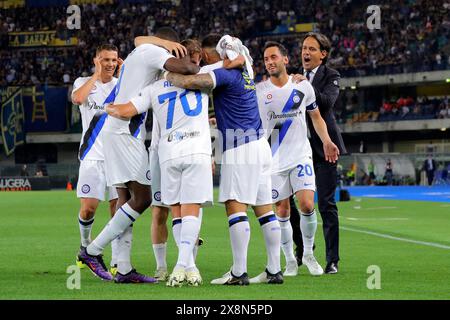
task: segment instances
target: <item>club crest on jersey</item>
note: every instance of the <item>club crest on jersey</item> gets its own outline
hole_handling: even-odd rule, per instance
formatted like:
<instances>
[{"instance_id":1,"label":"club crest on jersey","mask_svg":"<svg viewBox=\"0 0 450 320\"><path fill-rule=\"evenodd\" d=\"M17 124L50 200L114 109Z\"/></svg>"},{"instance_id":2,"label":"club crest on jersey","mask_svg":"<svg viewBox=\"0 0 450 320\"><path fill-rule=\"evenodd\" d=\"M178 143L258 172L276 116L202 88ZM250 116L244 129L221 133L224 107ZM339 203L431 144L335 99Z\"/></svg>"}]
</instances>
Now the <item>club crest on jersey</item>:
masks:
<instances>
[{"instance_id":1,"label":"club crest on jersey","mask_svg":"<svg viewBox=\"0 0 450 320\"><path fill-rule=\"evenodd\" d=\"M82 193L86 194L89 193L91 188L90 187L88 184L84 184L81 189Z\"/></svg>"},{"instance_id":2,"label":"club crest on jersey","mask_svg":"<svg viewBox=\"0 0 450 320\"><path fill-rule=\"evenodd\" d=\"M270 100L273 98L272 94L268 93L270 94L267 94L267 99Z\"/></svg>"},{"instance_id":3,"label":"club crest on jersey","mask_svg":"<svg viewBox=\"0 0 450 320\"><path fill-rule=\"evenodd\" d=\"M151 175L150 170L147 170L146 175L147 180L151 181Z\"/></svg>"},{"instance_id":4,"label":"club crest on jersey","mask_svg":"<svg viewBox=\"0 0 450 320\"><path fill-rule=\"evenodd\" d=\"M154 199L157 201L161 201L161 192L159 191L157 192L155 192L154 195Z\"/></svg>"},{"instance_id":5,"label":"club crest on jersey","mask_svg":"<svg viewBox=\"0 0 450 320\"><path fill-rule=\"evenodd\" d=\"M300 97L298 95L294 95L293 100L294 103L299 103L300 101Z\"/></svg>"},{"instance_id":6,"label":"club crest on jersey","mask_svg":"<svg viewBox=\"0 0 450 320\"><path fill-rule=\"evenodd\" d=\"M279 192L275 189L273 189L272 192L272 199L277 199L279 195Z\"/></svg>"}]
</instances>

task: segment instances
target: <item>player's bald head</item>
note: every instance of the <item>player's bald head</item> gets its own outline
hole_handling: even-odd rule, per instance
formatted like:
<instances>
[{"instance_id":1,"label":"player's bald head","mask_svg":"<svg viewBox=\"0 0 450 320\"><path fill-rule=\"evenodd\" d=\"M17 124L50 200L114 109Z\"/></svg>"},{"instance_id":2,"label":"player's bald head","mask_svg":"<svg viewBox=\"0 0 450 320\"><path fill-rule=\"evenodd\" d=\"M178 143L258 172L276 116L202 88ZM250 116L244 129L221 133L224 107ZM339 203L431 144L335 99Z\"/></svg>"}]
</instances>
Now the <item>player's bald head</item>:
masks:
<instances>
[{"instance_id":1,"label":"player's bald head","mask_svg":"<svg viewBox=\"0 0 450 320\"><path fill-rule=\"evenodd\" d=\"M180 40L178 34L173 28L169 27L161 27L157 29L155 33L155 36L162 39L171 41L175 42L179 42Z\"/></svg>"}]
</instances>

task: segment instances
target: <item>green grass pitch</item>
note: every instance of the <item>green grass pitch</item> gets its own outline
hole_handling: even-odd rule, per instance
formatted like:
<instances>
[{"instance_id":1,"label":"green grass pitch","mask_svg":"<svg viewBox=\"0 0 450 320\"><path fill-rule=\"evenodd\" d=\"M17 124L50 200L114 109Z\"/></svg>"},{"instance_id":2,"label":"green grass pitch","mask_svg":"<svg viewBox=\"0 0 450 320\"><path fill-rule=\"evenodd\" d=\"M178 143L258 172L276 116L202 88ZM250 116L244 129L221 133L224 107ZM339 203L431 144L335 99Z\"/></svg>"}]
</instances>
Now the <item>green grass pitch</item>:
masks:
<instances>
[{"instance_id":1,"label":"green grass pitch","mask_svg":"<svg viewBox=\"0 0 450 320\"><path fill-rule=\"evenodd\" d=\"M119 285L101 281L86 270L81 270L81 289L67 289L66 283L70 274L65 272L73 262L79 247L79 234L77 222L78 202L75 192L52 191L44 192L0 193L0 299L128 299L169 300L211 299L218 300L241 299L293 299L297 300L312 299L450 299L450 203L441 203L369 199L365 198L339 203L341 231L341 258L339 274L311 277L303 265L298 277L286 277L284 285L272 285L262 284L245 287L212 286L208 282L228 271L232 261L227 222L223 207L219 205L205 210L201 234L206 241L199 251L197 262L205 283L200 287L167 288L164 283L153 285ZM153 274L155 266L150 237L150 212L146 212L135 224L132 257L133 265L142 273ZM248 271L250 276L255 276L264 270L266 258L261 229L253 214L249 214L251 222L251 237L248 259ZM381 289L368 290L367 281L371 275L366 271L370 265L379 266L381 273ZM103 202L97 213L93 231L95 237L108 220L107 206ZM324 265L324 245L322 228L319 224L316 239L316 258ZM168 266L172 268L176 260L176 252L173 240L169 232ZM110 247L105 250L105 262L109 264Z\"/></svg>"}]
</instances>

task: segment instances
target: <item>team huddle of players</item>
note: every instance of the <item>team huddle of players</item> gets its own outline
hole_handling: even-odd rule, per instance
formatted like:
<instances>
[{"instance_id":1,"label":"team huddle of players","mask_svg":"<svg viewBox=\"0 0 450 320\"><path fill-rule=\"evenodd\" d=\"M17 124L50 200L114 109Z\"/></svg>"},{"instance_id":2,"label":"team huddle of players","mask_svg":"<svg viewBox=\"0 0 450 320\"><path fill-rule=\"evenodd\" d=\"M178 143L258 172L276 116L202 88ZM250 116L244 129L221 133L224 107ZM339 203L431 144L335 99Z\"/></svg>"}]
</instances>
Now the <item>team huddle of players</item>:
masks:
<instances>
[{"instance_id":1,"label":"team huddle of players","mask_svg":"<svg viewBox=\"0 0 450 320\"><path fill-rule=\"evenodd\" d=\"M283 276L297 276L298 267L294 252L288 206L290 196L295 195L300 203L302 232L304 248L302 261L314 276L324 273L313 254L314 237L317 227L317 217L314 210L315 179L310 145L307 136L306 113L308 113L322 142L326 159L335 163L340 151L331 141L325 124L316 105L314 90L308 81L287 74L288 55L285 48L277 42L268 42L264 49L264 63L271 78L256 85L253 80L252 59L247 49L238 38L210 34L201 41L186 40L179 44L177 35L171 28L163 27L152 36L135 38L136 47L123 62L117 55L117 48L107 45L99 47L94 58L95 72L91 77L76 79L71 99L81 107L83 132L79 155L80 167L77 195L81 200L79 219L81 245L77 260L79 267L87 267L100 279L122 283L152 283L165 280L168 286L200 285L203 281L195 262L204 207L210 206L213 201L211 130L208 116L209 96L213 102L218 132L215 158L221 165L219 193L219 202L224 203L228 220L233 261L230 271L210 283L222 285L247 285L251 283L283 283ZM157 268L154 278L137 272L130 263L133 222L152 204L152 239ZM247 253L250 236L250 227L246 211L251 205L263 231L267 255L266 269L259 275L250 279L247 273ZM90 232L98 202L104 200L107 188L112 218L92 242ZM178 248L177 262L170 275L166 263L167 222L170 207L173 236ZM149 112L154 113L151 145L148 153L144 143L146 135L145 122ZM106 268L102 258L103 249L110 243L112 248L111 269ZM286 270L282 272L280 262L280 250L286 258ZM118 68L118 79L113 76Z\"/></svg>"}]
</instances>

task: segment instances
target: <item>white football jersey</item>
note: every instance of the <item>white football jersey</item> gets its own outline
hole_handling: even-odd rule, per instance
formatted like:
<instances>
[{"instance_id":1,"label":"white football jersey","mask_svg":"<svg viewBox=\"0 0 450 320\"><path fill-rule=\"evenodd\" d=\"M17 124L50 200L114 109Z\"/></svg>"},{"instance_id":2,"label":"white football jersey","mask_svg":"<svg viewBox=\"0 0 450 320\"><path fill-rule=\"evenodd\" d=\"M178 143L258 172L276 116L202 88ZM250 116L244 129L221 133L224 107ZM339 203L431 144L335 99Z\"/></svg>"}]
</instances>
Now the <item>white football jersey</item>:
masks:
<instances>
[{"instance_id":1,"label":"white football jersey","mask_svg":"<svg viewBox=\"0 0 450 320\"><path fill-rule=\"evenodd\" d=\"M160 164L168 160L195 154L206 154L211 155L211 144L210 131L208 119L208 95L198 90L187 90L173 86L169 81L162 79L147 87L141 91L140 95L130 100L140 113L145 111L150 108L153 108L154 116L157 120L160 132L160 139L157 147Z\"/></svg>"},{"instance_id":2,"label":"white football jersey","mask_svg":"<svg viewBox=\"0 0 450 320\"><path fill-rule=\"evenodd\" d=\"M89 160L104 160L103 146L102 137L104 124L107 116L104 103L110 93L114 88L117 82L117 78L113 78L110 82L104 83L101 80L97 80L92 90L83 104L79 106L82 120L82 138L80 144L80 148L78 156L80 160L88 159ZM73 86L72 95L78 89L86 83L91 77L80 77L75 80Z\"/></svg>"},{"instance_id":3,"label":"white football jersey","mask_svg":"<svg viewBox=\"0 0 450 320\"><path fill-rule=\"evenodd\" d=\"M311 111L317 108L314 90L311 84L307 81L302 81L297 84L292 82L292 77L290 76L288 82L281 88L274 85L270 79L260 83L256 87L259 109L265 135L271 146L273 160L272 173L277 173L295 167L302 158L306 156L312 156L312 150L307 135L306 111Z\"/></svg>"},{"instance_id":4,"label":"white football jersey","mask_svg":"<svg viewBox=\"0 0 450 320\"><path fill-rule=\"evenodd\" d=\"M154 150L157 151L160 138L160 128L155 114L153 114L152 127L152 134L151 141L150 150Z\"/></svg>"},{"instance_id":5,"label":"white football jersey","mask_svg":"<svg viewBox=\"0 0 450 320\"><path fill-rule=\"evenodd\" d=\"M125 60L123 64L113 97L109 102L113 102L117 104L121 104L129 102L131 98L137 96L142 89L153 83L159 78L160 72L164 70L164 66L167 60L173 57L167 50L151 44L144 44L134 49ZM105 125L105 131L122 134L130 134L145 141L146 133L145 124L147 113L137 115L129 120L123 120L108 116Z\"/></svg>"}]
</instances>

